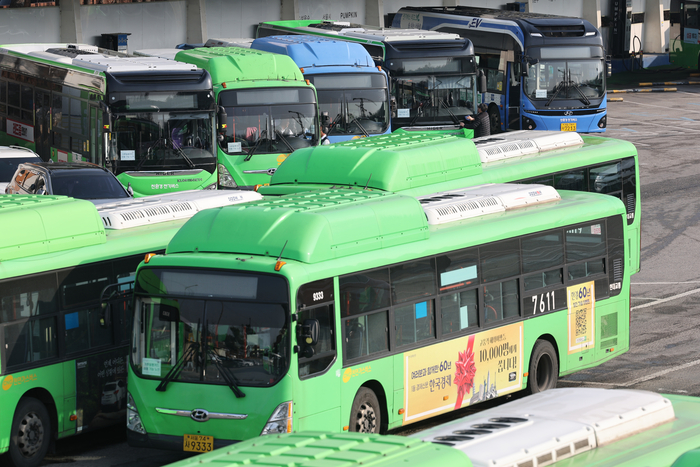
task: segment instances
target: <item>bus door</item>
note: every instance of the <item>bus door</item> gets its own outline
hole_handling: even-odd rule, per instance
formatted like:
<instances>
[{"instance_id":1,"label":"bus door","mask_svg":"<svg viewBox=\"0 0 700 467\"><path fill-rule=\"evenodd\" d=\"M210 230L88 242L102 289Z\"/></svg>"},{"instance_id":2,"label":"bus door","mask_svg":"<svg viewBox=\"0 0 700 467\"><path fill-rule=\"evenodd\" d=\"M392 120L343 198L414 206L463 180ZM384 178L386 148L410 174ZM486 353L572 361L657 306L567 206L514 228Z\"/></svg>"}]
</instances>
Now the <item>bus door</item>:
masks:
<instances>
[{"instance_id":1,"label":"bus door","mask_svg":"<svg viewBox=\"0 0 700 467\"><path fill-rule=\"evenodd\" d=\"M89 147L89 157L91 161L100 166L104 166L106 162L103 155L101 131L102 127L102 113L98 107L90 105L89 109L90 113L89 120L89 139L88 143Z\"/></svg>"},{"instance_id":2,"label":"bus door","mask_svg":"<svg viewBox=\"0 0 700 467\"><path fill-rule=\"evenodd\" d=\"M521 102L520 98L521 94L521 74L520 72L521 66L519 62L507 62L507 69L506 78L508 82L507 111L507 129L519 130L521 129L520 120L520 110Z\"/></svg>"},{"instance_id":3,"label":"bus door","mask_svg":"<svg viewBox=\"0 0 700 467\"><path fill-rule=\"evenodd\" d=\"M337 355L337 344L334 308L334 288L333 279L325 279L306 284L299 289L297 301L297 313L296 328L298 367L298 378L294 390L294 401L301 410L295 409L295 414L299 413L298 423L293 430L330 430L337 431L340 423L340 378L335 374L340 372L341 365Z\"/></svg>"},{"instance_id":4,"label":"bus door","mask_svg":"<svg viewBox=\"0 0 700 467\"><path fill-rule=\"evenodd\" d=\"M34 123L35 135L36 153L45 161L50 158L50 123L51 119L50 96L49 92L36 89L35 94L35 119Z\"/></svg>"}]
</instances>

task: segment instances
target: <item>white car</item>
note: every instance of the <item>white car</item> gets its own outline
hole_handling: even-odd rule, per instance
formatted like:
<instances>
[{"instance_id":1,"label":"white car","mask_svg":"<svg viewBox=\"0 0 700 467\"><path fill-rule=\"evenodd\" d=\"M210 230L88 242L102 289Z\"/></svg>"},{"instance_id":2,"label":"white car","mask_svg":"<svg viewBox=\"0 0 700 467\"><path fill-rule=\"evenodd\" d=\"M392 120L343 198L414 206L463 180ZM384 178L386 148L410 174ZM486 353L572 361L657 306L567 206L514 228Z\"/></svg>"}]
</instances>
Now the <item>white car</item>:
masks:
<instances>
[{"instance_id":1,"label":"white car","mask_svg":"<svg viewBox=\"0 0 700 467\"><path fill-rule=\"evenodd\" d=\"M41 158L31 150L20 146L0 146L0 194L4 194L6 187L11 180L17 169L20 163L29 162L42 162Z\"/></svg>"},{"instance_id":2,"label":"white car","mask_svg":"<svg viewBox=\"0 0 700 467\"><path fill-rule=\"evenodd\" d=\"M125 406L126 394L126 385L125 381L120 379L116 381L106 383L102 391L101 404L105 408L109 407L115 410L120 410Z\"/></svg>"}]
</instances>

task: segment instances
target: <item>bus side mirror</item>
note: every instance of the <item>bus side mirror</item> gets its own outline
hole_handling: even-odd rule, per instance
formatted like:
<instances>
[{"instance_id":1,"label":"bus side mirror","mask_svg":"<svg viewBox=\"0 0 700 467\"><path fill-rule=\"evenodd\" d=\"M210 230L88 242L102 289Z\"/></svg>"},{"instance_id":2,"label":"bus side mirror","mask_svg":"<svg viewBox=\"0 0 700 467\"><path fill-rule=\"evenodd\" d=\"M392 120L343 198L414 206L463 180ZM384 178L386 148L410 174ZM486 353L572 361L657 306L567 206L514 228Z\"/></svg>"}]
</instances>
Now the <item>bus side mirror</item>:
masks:
<instances>
[{"instance_id":1,"label":"bus side mirror","mask_svg":"<svg viewBox=\"0 0 700 467\"><path fill-rule=\"evenodd\" d=\"M331 122L331 119L328 112L327 111L323 111L322 114L322 126L325 127L329 126Z\"/></svg>"},{"instance_id":2,"label":"bus side mirror","mask_svg":"<svg viewBox=\"0 0 700 467\"><path fill-rule=\"evenodd\" d=\"M225 133L225 130L227 126L227 114L225 109L222 105L218 107L217 116L217 127L220 133Z\"/></svg>"},{"instance_id":3,"label":"bus side mirror","mask_svg":"<svg viewBox=\"0 0 700 467\"><path fill-rule=\"evenodd\" d=\"M301 343L306 346L315 346L318 342L319 337L320 333L320 322L316 319L305 319L303 323L300 327L301 328L299 336L302 342Z\"/></svg>"},{"instance_id":4,"label":"bus side mirror","mask_svg":"<svg viewBox=\"0 0 700 467\"><path fill-rule=\"evenodd\" d=\"M483 70L479 70L478 76L477 79L477 91L480 93L485 93L487 88L487 83L486 76Z\"/></svg>"},{"instance_id":5,"label":"bus side mirror","mask_svg":"<svg viewBox=\"0 0 700 467\"><path fill-rule=\"evenodd\" d=\"M111 113L108 111L103 111L102 119L103 125L103 129L104 133L111 133L112 131Z\"/></svg>"},{"instance_id":6,"label":"bus side mirror","mask_svg":"<svg viewBox=\"0 0 700 467\"><path fill-rule=\"evenodd\" d=\"M102 302L102 313L100 319L100 327L107 328L111 326L112 310L112 304L108 302Z\"/></svg>"}]
</instances>

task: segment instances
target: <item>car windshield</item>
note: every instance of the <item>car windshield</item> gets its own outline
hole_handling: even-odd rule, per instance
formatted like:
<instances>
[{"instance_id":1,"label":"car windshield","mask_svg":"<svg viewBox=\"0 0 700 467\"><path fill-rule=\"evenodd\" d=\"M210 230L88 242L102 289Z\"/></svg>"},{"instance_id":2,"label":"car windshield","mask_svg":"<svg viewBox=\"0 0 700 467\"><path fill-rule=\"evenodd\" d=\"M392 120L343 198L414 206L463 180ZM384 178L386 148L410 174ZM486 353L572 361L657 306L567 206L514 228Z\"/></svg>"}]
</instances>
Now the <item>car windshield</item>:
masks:
<instances>
[{"instance_id":1,"label":"car windshield","mask_svg":"<svg viewBox=\"0 0 700 467\"><path fill-rule=\"evenodd\" d=\"M69 196L75 198L89 200L96 199L129 198L129 195L119 181L110 173L99 168L93 169L74 169L55 171L51 173L51 182L52 194Z\"/></svg>"},{"instance_id":2,"label":"car windshield","mask_svg":"<svg viewBox=\"0 0 700 467\"><path fill-rule=\"evenodd\" d=\"M138 374L168 381L199 382L209 384L227 384L232 381L239 386L269 386L274 384L286 373L290 359L290 347L287 288L286 281L278 276L209 271L145 269L138 274L132 356L132 361ZM157 295L142 295L146 290Z\"/></svg>"},{"instance_id":3,"label":"car windshield","mask_svg":"<svg viewBox=\"0 0 700 467\"><path fill-rule=\"evenodd\" d=\"M112 391L117 389L117 387L116 383L107 383L104 388L104 391Z\"/></svg>"},{"instance_id":4,"label":"car windshield","mask_svg":"<svg viewBox=\"0 0 700 467\"><path fill-rule=\"evenodd\" d=\"M115 170L117 174L129 170L174 170L191 169L214 164L216 160L213 138L213 112L141 112L116 115L109 145L109 158L116 166Z\"/></svg>"},{"instance_id":5,"label":"car windshield","mask_svg":"<svg viewBox=\"0 0 700 467\"><path fill-rule=\"evenodd\" d=\"M6 157L4 158L0 157L0 182L9 182L16 171L20 163L29 162L38 162L41 160L35 156L18 156L16 157Z\"/></svg>"}]
</instances>

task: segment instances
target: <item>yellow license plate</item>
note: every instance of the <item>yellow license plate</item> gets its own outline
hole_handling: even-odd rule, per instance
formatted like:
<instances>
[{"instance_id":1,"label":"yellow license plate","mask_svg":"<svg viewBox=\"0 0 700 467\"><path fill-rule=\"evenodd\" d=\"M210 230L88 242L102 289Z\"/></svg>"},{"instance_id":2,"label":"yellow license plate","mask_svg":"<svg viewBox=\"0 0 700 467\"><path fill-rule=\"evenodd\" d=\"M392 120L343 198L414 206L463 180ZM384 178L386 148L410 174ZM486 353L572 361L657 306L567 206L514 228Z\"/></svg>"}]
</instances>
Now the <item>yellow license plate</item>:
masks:
<instances>
[{"instance_id":1,"label":"yellow license plate","mask_svg":"<svg viewBox=\"0 0 700 467\"><path fill-rule=\"evenodd\" d=\"M576 123L561 123L560 126L560 130L563 131L576 131Z\"/></svg>"},{"instance_id":2,"label":"yellow license plate","mask_svg":"<svg viewBox=\"0 0 700 467\"><path fill-rule=\"evenodd\" d=\"M208 452L213 450L214 438L213 436L195 435L184 434L183 449L184 451L197 452Z\"/></svg>"}]
</instances>

